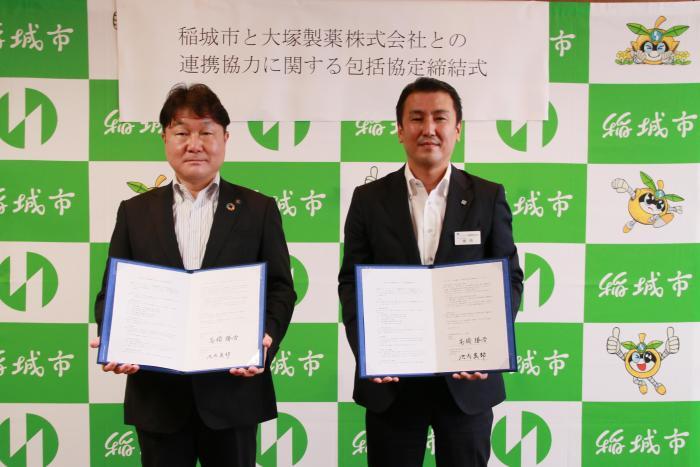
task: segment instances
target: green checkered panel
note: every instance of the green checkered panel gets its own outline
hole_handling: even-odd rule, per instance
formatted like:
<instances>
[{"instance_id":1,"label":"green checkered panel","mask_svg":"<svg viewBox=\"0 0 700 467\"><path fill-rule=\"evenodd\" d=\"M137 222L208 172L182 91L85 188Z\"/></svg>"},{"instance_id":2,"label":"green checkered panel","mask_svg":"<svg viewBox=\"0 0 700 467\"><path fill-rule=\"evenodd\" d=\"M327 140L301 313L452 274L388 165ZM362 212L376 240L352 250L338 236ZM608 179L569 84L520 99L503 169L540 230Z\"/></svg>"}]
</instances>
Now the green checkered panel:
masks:
<instances>
[{"instance_id":1,"label":"green checkered panel","mask_svg":"<svg viewBox=\"0 0 700 467\"><path fill-rule=\"evenodd\" d=\"M694 344L700 335L700 134L699 9L691 4L624 4L550 3L549 29L550 85L547 120L539 122L497 121L466 122L452 158L454 166L504 185L513 217L514 233L525 278L523 300L515 327L518 371L505 376L508 400L495 408L490 466L696 466L700 457L700 374ZM102 372L87 342L97 334L91 310L101 279L119 201L172 181L172 172L165 160L158 122L123 122L119 119L115 19L112 2L93 0L0 2L0 408L0 466L58 465L139 466L139 450L134 428L122 423L124 377ZM400 168L405 159L394 121L293 122L232 122L222 177L274 197L282 215L298 299L294 319L272 366L281 417L259 427L258 460L259 466L366 466L365 410L352 402L353 360L339 316L336 277L342 252L343 226L353 189ZM659 66L644 53L644 35L663 37L675 47ZM435 465L433 432L429 433L424 465ZM648 213L650 195L664 209L655 217Z\"/></svg>"}]
</instances>

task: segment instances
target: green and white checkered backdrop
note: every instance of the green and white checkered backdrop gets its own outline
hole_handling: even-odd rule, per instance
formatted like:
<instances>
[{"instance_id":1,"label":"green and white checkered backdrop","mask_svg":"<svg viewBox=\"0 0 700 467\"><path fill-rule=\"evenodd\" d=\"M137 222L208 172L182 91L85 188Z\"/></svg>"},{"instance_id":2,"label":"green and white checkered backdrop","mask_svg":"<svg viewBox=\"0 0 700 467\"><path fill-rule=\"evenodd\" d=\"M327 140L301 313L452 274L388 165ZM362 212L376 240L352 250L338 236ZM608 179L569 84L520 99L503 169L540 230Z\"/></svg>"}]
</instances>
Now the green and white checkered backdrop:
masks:
<instances>
[{"instance_id":1,"label":"green and white checkered backdrop","mask_svg":"<svg viewBox=\"0 0 700 467\"><path fill-rule=\"evenodd\" d=\"M700 371L698 346L700 311L699 130L700 84L683 79L700 59L700 24L679 5L626 5L626 18L610 33L595 21L607 6L552 2L550 8L550 102L546 122L469 122L452 158L455 166L505 185L525 279L524 301L516 325L519 372L506 376L508 400L495 408L492 466L614 466L629 465L692 466L700 463ZM171 180L156 123L119 122L114 5L109 0L15 1L0 2L0 397L0 466L138 466L138 447L133 428L122 424L123 375L103 374L86 342L97 333L91 308L100 283L118 201ZM292 325L272 366L281 415L259 429L258 462L261 466L365 466L366 456L362 409L351 400L353 363L340 318L335 281L342 251L342 227L353 188L399 168L405 159L392 121L266 122L233 122L222 177L277 198L289 244L298 302ZM637 64L630 44L638 37L625 23L638 23L651 32L662 13L668 18L660 27L691 26L672 37L679 42L668 65ZM617 355L607 352L607 341L617 327L625 355L642 342L660 358L652 371L633 370ZM669 211L653 225L635 205L628 209L627 187L665 197ZM617 79L596 78L598 62L616 66ZM618 55L600 55L601 45L615 40ZM432 437L428 440L426 465L434 465ZM679 352L667 353L671 337L679 338ZM633 379L633 372L646 383L646 394ZM494 47L518 46L500 43L494 33Z\"/></svg>"}]
</instances>

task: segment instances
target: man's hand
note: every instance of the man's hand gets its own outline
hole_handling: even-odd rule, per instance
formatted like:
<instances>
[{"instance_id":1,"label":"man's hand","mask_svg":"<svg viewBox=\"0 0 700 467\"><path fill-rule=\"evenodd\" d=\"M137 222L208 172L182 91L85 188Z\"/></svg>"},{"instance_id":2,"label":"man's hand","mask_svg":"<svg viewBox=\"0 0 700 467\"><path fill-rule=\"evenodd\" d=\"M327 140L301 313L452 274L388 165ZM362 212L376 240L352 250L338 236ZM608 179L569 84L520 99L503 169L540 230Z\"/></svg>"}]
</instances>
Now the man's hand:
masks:
<instances>
[{"instance_id":1,"label":"man's hand","mask_svg":"<svg viewBox=\"0 0 700 467\"><path fill-rule=\"evenodd\" d=\"M119 364L115 362L111 362L102 365L103 371L108 372L113 372L116 374L125 374L130 375L135 373L140 370L138 364ZM90 341L89 346L92 348L99 348L100 342L100 337L96 337L96 338Z\"/></svg>"},{"instance_id":2,"label":"man's hand","mask_svg":"<svg viewBox=\"0 0 700 467\"><path fill-rule=\"evenodd\" d=\"M469 372L461 372L457 373L453 373L451 378L458 380L463 380L474 381L485 380L489 377L488 373L474 372L473 373Z\"/></svg>"},{"instance_id":3,"label":"man's hand","mask_svg":"<svg viewBox=\"0 0 700 467\"><path fill-rule=\"evenodd\" d=\"M264 355L263 366L259 368L255 366L251 366L247 368L230 368L229 373L235 376L248 377L252 377L262 373L264 370L267 356L267 352L271 345L273 341L271 337L266 333L263 339Z\"/></svg>"},{"instance_id":4,"label":"man's hand","mask_svg":"<svg viewBox=\"0 0 700 467\"><path fill-rule=\"evenodd\" d=\"M370 380L374 383L380 384L389 383L394 383L399 382L399 378L397 377L386 376L382 378L373 378Z\"/></svg>"}]
</instances>

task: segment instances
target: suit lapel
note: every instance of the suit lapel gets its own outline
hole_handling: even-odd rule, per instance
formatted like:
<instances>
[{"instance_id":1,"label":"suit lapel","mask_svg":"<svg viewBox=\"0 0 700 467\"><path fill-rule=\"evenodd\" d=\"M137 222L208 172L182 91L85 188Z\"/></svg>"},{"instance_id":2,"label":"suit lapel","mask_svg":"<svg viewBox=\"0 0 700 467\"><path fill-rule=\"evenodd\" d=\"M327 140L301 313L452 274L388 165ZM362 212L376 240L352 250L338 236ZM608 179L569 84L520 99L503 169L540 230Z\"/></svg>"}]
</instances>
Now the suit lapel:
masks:
<instances>
[{"instance_id":1,"label":"suit lapel","mask_svg":"<svg viewBox=\"0 0 700 467\"><path fill-rule=\"evenodd\" d=\"M474 194L471 182L464 172L453 167L452 170L446 205L446 209L439 243L435 258L435 264L449 261L449 254L454 244L454 232L459 230L463 224L470 207L474 198Z\"/></svg>"},{"instance_id":2,"label":"suit lapel","mask_svg":"<svg viewBox=\"0 0 700 467\"><path fill-rule=\"evenodd\" d=\"M247 207L238 193L235 186L221 179L218 202L204 256L202 263L202 268L212 267L225 242L230 238L230 232L238 221L241 216L245 214Z\"/></svg>"},{"instance_id":3,"label":"suit lapel","mask_svg":"<svg viewBox=\"0 0 700 467\"><path fill-rule=\"evenodd\" d=\"M414 231L409 207L407 183L404 174L404 166L399 170L387 176L389 184L388 191L389 193L384 202L386 211L389 219L391 219L391 227L399 238L406 254L407 258L409 264L421 264L420 256Z\"/></svg>"},{"instance_id":4,"label":"suit lapel","mask_svg":"<svg viewBox=\"0 0 700 467\"><path fill-rule=\"evenodd\" d=\"M167 257L173 267L184 268L178 245L175 230L173 212L173 189L172 182L167 186L163 187L156 192L156 202L151 207L151 213L152 217L155 221L155 228L161 244L165 251Z\"/></svg>"}]
</instances>

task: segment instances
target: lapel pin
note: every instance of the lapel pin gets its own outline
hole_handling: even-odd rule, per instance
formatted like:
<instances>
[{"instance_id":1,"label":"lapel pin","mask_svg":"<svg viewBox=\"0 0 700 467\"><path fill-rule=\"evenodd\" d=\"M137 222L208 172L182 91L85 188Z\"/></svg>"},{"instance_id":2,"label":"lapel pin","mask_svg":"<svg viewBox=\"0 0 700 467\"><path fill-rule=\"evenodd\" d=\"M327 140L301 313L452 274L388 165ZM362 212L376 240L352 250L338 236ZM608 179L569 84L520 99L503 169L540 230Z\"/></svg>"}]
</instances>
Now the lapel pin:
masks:
<instances>
[{"instance_id":1,"label":"lapel pin","mask_svg":"<svg viewBox=\"0 0 700 467\"><path fill-rule=\"evenodd\" d=\"M233 212L236 208L235 204L233 203L227 203L226 205L226 209L231 212Z\"/></svg>"},{"instance_id":2,"label":"lapel pin","mask_svg":"<svg viewBox=\"0 0 700 467\"><path fill-rule=\"evenodd\" d=\"M466 200L462 199L464 200L461 200L461 205L466 206L468 204Z\"/></svg>"},{"instance_id":3,"label":"lapel pin","mask_svg":"<svg viewBox=\"0 0 700 467\"><path fill-rule=\"evenodd\" d=\"M235 200L235 204L239 205L241 204L241 200L238 198L236 199Z\"/></svg>"}]
</instances>

